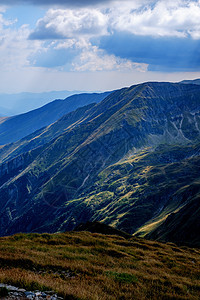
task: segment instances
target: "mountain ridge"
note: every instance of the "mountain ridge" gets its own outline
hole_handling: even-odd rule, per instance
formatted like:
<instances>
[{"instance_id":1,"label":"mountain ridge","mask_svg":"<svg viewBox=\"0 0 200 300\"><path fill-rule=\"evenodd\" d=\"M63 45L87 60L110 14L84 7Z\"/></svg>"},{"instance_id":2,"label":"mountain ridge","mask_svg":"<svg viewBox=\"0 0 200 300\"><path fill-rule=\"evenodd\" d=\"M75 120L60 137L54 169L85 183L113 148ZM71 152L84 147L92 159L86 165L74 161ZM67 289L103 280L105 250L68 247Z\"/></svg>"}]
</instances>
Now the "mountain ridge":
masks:
<instances>
[{"instance_id":1,"label":"mountain ridge","mask_svg":"<svg viewBox=\"0 0 200 300\"><path fill-rule=\"evenodd\" d=\"M196 79L192 80L184 80L179 83L188 84L195 84L200 85L200 79Z\"/></svg>"},{"instance_id":2,"label":"mountain ridge","mask_svg":"<svg viewBox=\"0 0 200 300\"><path fill-rule=\"evenodd\" d=\"M25 113L30 111L41 107L49 103L55 99L65 99L71 95L85 93L82 91L52 91L48 92L35 93L27 92L15 93L11 94L5 93L0 93L0 110L3 115L8 116L12 116Z\"/></svg>"},{"instance_id":3,"label":"mountain ridge","mask_svg":"<svg viewBox=\"0 0 200 300\"><path fill-rule=\"evenodd\" d=\"M97 94L98 93L89 94L85 93L83 94L73 95L63 100L55 100L39 108L26 113L11 117L7 118L2 122L0 124L0 143L1 145L10 143L14 142L43 127L49 125L67 113L71 112L77 108L94 102L98 102L102 100L110 92L108 92Z\"/></svg>"},{"instance_id":4,"label":"mountain ridge","mask_svg":"<svg viewBox=\"0 0 200 300\"><path fill-rule=\"evenodd\" d=\"M144 234L143 227L155 223L155 218L157 213L157 224L161 225L171 213L177 213L180 209L185 207L198 196L199 191L194 188L188 196L188 190L185 186L193 187L193 181L199 180L199 151L200 113L200 86L194 85L149 82L115 91L107 96L102 102L80 109L62 118L42 131L48 136L48 130L52 130L49 138L37 148L37 143L31 145L31 141L38 137L38 132L27 138L26 148L20 148L23 140L11 146L19 150L12 156L9 144L0 149L1 157L8 150L2 165L0 195L0 209L1 235L17 232L50 232L72 230L81 222L94 221L101 221L132 234ZM54 132L53 127L63 125L67 119L66 126L62 127L60 134ZM199 245L200 237L196 231L195 243ZM14 166L13 159L19 162L19 166ZM161 237L155 234L157 240ZM184 243L184 236L180 242ZM146 235L151 233L146 230ZM170 234L166 239L170 240Z\"/></svg>"}]
</instances>

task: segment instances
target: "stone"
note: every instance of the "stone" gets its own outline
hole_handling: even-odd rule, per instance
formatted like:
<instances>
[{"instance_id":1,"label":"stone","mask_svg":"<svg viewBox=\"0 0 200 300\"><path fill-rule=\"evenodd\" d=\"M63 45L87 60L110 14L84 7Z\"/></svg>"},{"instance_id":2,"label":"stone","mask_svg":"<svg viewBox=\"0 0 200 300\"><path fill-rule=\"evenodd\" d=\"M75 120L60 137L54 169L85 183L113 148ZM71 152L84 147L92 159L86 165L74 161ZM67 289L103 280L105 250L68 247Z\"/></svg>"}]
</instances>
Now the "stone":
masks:
<instances>
[{"instance_id":1,"label":"stone","mask_svg":"<svg viewBox=\"0 0 200 300\"><path fill-rule=\"evenodd\" d=\"M36 295L32 292L28 291L24 293L28 299L33 299L35 296Z\"/></svg>"},{"instance_id":2,"label":"stone","mask_svg":"<svg viewBox=\"0 0 200 300\"><path fill-rule=\"evenodd\" d=\"M26 290L22 288L18 289L18 292L22 292L22 293L26 292Z\"/></svg>"},{"instance_id":3,"label":"stone","mask_svg":"<svg viewBox=\"0 0 200 300\"><path fill-rule=\"evenodd\" d=\"M11 299L18 300L27 299L38 300L42 300L46 299L53 300L63 300L63 298L56 295L54 291L48 291L44 292L37 290L33 292L34 291L26 291L25 289L16 287L9 285L1 283L0 284L0 288L4 287L8 289L8 291L9 295L3 299L7 300Z\"/></svg>"},{"instance_id":4,"label":"stone","mask_svg":"<svg viewBox=\"0 0 200 300\"><path fill-rule=\"evenodd\" d=\"M7 291L18 291L18 288L10 285L8 285L4 286L9 290Z\"/></svg>"}]
</instances>

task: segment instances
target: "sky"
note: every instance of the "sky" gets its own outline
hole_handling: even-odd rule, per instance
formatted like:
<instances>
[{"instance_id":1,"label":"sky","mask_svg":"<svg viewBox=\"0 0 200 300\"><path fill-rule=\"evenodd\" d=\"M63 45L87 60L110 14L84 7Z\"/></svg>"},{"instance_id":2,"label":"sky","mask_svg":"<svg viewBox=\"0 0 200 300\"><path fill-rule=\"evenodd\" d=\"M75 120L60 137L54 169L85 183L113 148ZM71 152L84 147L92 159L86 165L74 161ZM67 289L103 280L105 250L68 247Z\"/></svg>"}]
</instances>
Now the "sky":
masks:
<instances>
[{"instance_id":1,"label":"sky","mask_svg":"<svg viewBox=\"0 0 200 300\"><path fill-rule=\"evenodd\" d=\"M180 81L184 79L191 79L200 78L200 0L78 0L0 0L0 93L39 92L58 90L102 91L115 89L146 81Z\"/></svg>"}]
</instances>

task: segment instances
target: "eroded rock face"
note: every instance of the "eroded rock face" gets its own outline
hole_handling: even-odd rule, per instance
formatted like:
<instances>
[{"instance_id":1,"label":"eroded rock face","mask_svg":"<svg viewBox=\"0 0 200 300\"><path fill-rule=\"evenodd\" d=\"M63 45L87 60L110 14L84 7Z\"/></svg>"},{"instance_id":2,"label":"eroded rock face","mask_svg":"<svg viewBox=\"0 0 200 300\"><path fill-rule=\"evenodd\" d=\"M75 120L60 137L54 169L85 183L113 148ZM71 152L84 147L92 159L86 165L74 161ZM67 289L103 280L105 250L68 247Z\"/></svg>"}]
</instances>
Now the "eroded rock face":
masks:
<instances>
[{"instance_id":1,"label":"eroded rock face","mask_svg":"<svg viewBox=\"0 0 200 300\"><path fill-rule=\"evenodd\" d=\"M72 229L80 223L92 220L104 221L130 233L134 233L138 228L168 207L170 200L180 204L170 206L177 209L177 205L181 205L181 196L174 195L182 187L179 178L184 171L185 165L191 165L190 157L199 157L198 143L200 135L200 86L179 84L161 83L146 83L113 92L100 103L66 116L39 132L34 133L22 140L0 149L2 163L0 167L0 235L10 234L22 231L53 232L59 230ZM194 174L181 181L183 185L190 184L197 176L197 169ZM131 158L122 168L122 162ZM174 175L177 167L179 171L178 175ZM148 151L144 158L143 151ZM159 145L165 145L164 149ZM170 178L174 176L174 182ZM175 201L176 197L180 199Z\"/></svg>"}]
</instances>

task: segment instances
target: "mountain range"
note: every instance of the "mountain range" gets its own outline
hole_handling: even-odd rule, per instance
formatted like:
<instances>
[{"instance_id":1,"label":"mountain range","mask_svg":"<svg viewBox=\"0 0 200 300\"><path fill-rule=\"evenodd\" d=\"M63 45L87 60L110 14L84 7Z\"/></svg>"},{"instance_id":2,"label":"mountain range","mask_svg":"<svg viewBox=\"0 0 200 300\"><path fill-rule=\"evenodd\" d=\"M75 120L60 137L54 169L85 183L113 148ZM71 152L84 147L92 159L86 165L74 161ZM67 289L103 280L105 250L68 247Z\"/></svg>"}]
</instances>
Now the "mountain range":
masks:
<instances>
[{"instance_id":1,"label":"mountain range","mask_svg":"<svg viewBox=\"0 0 200 300\"><path fill-rule=\"evenodd\" d=\"M196 79L192 80L184 80L179 83L189 84L193 84L200 85L200 79Z\"/></svg>"},{"instance_id":2,"label":"mountain range","mask_svg":"<svg viewBox=\"0 0 200 300\"><path fill-rule=\"evenodd\" d=\"M42 107L23 114L17 115L12 117L4 118L0 123L0 145L9 143L14 142L37 130L50 124L56 121L57 119L79 107L92 103L92 102L97 103L106 97L110 92L106 92L104 93L86 93L74 95L70 96L63 100L55 100L49 103Z\"/></svg>"},{"instance_id":3,"label":"mountain range","mask_svg":"<svg viewBox=\"0 0 200 300\"><path fill-rule=\"evenodd\" d=\"M72 230L82 222L93 221L100 221L131 234L163 241L170 241L185 245L200 246L200 211L199 207L200 179L200 85L192 84L157 82L148 82L101 95L102 99L95 100L92 95L90 101L85 106L72 108L70 112L62 110L63 115L56 114L55 106L47 105L42 108L42 121L48 120L48 127L41 127L20 139L17 135L17 131L23 122L15 123L13 138L2 129L10 119L6 120L0 124L1 136L1 141L9 140L9 144L1 145L0 150L0 235L7 235L19 232L51 232ZM36 110L35 115L35 121L40 120L41 110ZM55 116L56 120L51 121L49 116ZM33 120L31 116L28 120Z\"/></svg>"},{"instance_id":4,"label":"mountain range","mask_svg":"<svg viewBox=\"0 0 200 300\"><path fill-rule=\"evenodd\" d=\"M0 93L0 114L3 116L11 116L27 112L31 110L33 110L43 106L47 104L55 99L64 99L74 94L79 94L84 92L78 91L51 91L49 92L36 93L26 92L12 94Z\"/></svg>"}]
</instances>

